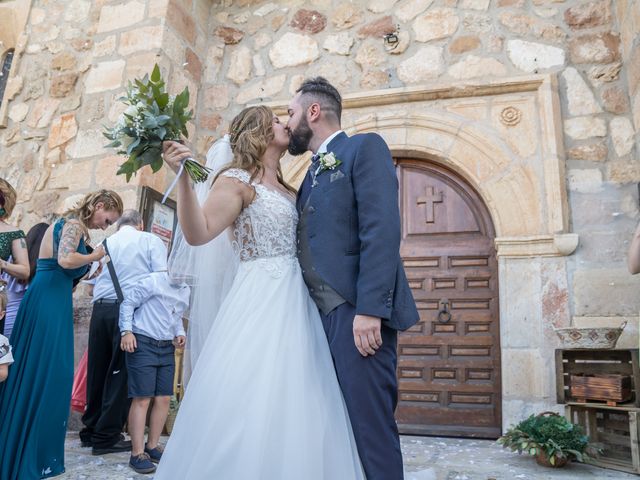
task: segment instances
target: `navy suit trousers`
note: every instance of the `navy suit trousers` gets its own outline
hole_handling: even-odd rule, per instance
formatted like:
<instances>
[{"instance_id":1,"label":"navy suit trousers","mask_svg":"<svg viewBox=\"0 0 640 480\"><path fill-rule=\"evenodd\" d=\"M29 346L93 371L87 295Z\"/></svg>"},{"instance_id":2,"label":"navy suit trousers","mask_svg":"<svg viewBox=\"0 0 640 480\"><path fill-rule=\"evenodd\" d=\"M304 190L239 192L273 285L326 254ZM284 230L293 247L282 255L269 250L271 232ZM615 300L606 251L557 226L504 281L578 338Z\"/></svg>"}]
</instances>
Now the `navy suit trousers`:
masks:
<instances>
[{"instance_id":1,"label":"navy suit trousers","mask_svg":"<svg viewBox=\"0 0 640 480\"><path fill-rule=\"evenodd\" d=\"M383 345L374 356L362 357L356 348L353 336L353 321L355 314L355 307L348 303L344 303L326 315L321 315L337 374L349 415L359 453L365 472L367 480L403 480L403 466L398 431L394 416L397 400L397 380L396 376L397 354L397 331L383 325L381 330Z\"/></svg>"}]
</instances>

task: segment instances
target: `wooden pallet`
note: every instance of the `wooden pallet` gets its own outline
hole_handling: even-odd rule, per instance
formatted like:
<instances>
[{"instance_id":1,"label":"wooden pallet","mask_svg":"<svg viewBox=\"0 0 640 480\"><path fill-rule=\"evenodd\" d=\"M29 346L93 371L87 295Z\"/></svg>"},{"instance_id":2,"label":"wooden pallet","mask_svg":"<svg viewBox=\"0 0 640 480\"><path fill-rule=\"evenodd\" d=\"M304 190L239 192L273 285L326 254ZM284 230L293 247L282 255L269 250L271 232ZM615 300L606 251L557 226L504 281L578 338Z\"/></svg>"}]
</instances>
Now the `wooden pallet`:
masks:
<instances>
[{"instance_id":1,"label":"wooden pallet","mask_svg":"<svg viewBox=\"0 0 640 480\"><path fill-rule=\"evenodd\" d=\"M634 408L609 407L600 405L596 406L588 406L569 404L566 408L566 416L571 422L579 424L584 428L592 443L601 448L603 452L586 462L596 466L632 473L640 474L640 446L639 442L640 434L639 429L640 409Z\"/></svg>"},{"instance_id":2,"label":"wooden pallet","mask_svg":"<svg viewBox=\"0 0 640 480\"><path fill-rule=\"evenodd\" d=\"M630 385L631 395L628 403L610 399L618 405L629 405L640 408L640 395L638 391L640 387L640 374L639 353L638 349L605 350L601 349L582 349L578 350L564 349L559 349L555 351L556 361L556 390L558 403L564 403L580 401L584 401L586 397L576 397L571 394L572 387L571 376L608 375L620 375L630 377ZM586 400L593 400L587 397Z\"/></svg>"}]
</instances>

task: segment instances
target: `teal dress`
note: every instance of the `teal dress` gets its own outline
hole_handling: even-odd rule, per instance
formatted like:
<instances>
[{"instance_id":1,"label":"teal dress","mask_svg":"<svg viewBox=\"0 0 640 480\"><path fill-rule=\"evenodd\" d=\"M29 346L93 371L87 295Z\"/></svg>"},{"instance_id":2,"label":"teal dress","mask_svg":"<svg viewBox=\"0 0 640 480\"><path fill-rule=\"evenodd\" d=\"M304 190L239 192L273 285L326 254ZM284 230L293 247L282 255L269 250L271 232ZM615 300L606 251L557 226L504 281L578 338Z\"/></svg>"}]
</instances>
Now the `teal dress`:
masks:
<instances>
[{"instance_id":1,"label":"teal dress","mask_svg":"<svg viewBox=\"0 0 640 480\"><path fill-rule=\"evenodd\" d=\"M64 269L58 264L57 255L58 245L65 220L61 219L53 226L53 258L38 260L36 274L20 306L10 341L13 349L14 363L9 369L8 379L0 385L0 480L32 480L56 476L64 472L64 444L70 405L74 368L72 280L86 274L87 266L74 269ZM76 252L86 254L85 242L81 240Z\"/></svg>"}]
</instances>

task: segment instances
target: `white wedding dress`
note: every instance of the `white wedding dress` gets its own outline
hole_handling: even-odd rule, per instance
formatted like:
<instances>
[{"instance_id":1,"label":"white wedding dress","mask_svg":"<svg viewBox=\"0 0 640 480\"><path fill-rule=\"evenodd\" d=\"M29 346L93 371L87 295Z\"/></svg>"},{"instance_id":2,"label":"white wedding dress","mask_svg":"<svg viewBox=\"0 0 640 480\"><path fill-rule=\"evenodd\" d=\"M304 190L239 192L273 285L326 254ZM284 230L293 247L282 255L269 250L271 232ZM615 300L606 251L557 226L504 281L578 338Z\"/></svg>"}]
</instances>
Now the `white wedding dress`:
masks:
<instances>
[{"instance_id":1,"label":"white wedding dress","mask_svg":"<svg viewBox=\"0 0 640 480\"><path fill-rule=\"evenodd\" d=\"M233 229L233 247L240 261L234 281L215 319L194 368L171 435L154 479L169 480L180 478L191 480L341 480L364 479L363 473L348 417L317 308L309 296L296 256L296 226L298 218L293 199L254 182L255 200L238 216ZM231 169L222 174L248 184L250 176L245 170Z\"/></svg>"}]
</instances>

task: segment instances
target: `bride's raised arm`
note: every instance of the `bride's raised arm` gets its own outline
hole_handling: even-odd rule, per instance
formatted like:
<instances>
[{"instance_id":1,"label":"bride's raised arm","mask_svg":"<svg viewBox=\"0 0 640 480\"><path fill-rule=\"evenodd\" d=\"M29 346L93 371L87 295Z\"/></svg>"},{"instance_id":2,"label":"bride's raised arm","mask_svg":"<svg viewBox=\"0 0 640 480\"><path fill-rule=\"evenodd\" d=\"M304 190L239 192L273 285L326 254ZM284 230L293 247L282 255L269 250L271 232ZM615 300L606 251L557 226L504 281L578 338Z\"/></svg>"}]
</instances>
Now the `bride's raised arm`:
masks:
<instances>
[{"instance_id":1,"label":"bride's raised arm","mask_svg":"<svg viewBox=\"0 0 640 480\"><path fill-rule=\"evenodd\" d=\"M251 202L254 192L250 187L231 178L221 176L217 179L206 200L201 207L193 189L189 175L183 174L178 182L177 206L179 222L185 238L190 245L196 246L205 244L217 236L233 223L244 207ZM176 142L164 142L163 148L165 161L174 172L178 171L181 161L193 156L189 148Z\"/></svg>"}]
</instances>

